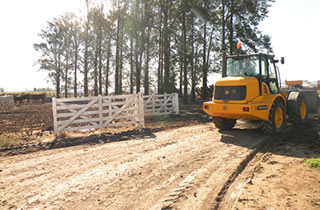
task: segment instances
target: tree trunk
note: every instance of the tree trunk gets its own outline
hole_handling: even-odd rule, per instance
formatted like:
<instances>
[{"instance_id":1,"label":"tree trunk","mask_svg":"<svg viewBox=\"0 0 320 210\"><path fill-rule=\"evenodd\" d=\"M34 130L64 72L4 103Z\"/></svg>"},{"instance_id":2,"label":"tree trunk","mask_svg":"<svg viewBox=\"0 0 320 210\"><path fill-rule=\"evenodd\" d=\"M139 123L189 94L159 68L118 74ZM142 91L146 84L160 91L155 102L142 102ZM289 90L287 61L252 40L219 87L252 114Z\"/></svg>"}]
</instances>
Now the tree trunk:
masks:
<instances>
[{"instance_id":1,"label":"tree trunk","mask_svg":"<svg viewBox=\"0 0 320 210\"><path fill-rule=\"evenodd\" d=\"M99 89L99 95L102 95L102 48L101 50L102 46L102 28L101 23L99 23L99 27L98 40L98 58L99 62L98 64L99 80L99 85L98 83Z\"/></svg>"},{"instance_id":2,"label":"tree trunk","mask_svg":"<svg viewBox=\"0 0 320 210\"><path fill-rule=\"evenodd\" d=\"M65 96L65 98L68 98L68 70L69 66L68 68L69 62L69 54L67 51L66 54L65 73L64 77L65 75L64 81L65 79L65 85L64 89L65 88L64 92Z\"/></svg>"},{"instance_id":3,"label":"tree trunk","mask_svg":"<svg viewBox=\"0 0 320 210\"><path fill-rule=\"evenodd\" d=\"M119 94L122 94L123 90L122 92L122 83L123 67L123 32L121 32L120 47L120 51L119 66Z\"/></svg>"},{"instance_id":4,"label":"tree trunk","mask_svg":"<svg viewBox=\"0 0 320 210\"><path fill-rule=\"evenodd\" d=\"M159 32L159 47L158 51L159 55L158 62L158 75L157 73L158 79L157 83L158 85L158 94L162 94L163 89L162 88L163 83L162 82L163 64L163 48L162 31L162 16L160 13L160 17Z\"/></svg>"},{"instance_id":5,"label":"tree trunk","mask_svg":"<svg viewBox=\"0 0 320 210\"><path fill-rule=\"evenodd\" d=\"M120 52L120 39L120 13L119 0L118 2L118 14L117 23L116 46L116 61L115 78L115 94L120 94L119 81L120 69L120 54L119 56Z\"/></svg>"},{"instance_id":6,"label":"tree trunk","mask_svg":"<svg viewBox=\"0 0 320 210\"><path fill-rule=\"evenodd\" d=\"M86 0L87 10L87 20L86 24L85 39L85 43L84 60L84 95L86 98L89 94L88 93L88 44L89 26L89 2L90 1Z\"/></svg>"},{"instance_id":7,"label":"tree trunk","mask_svg":"<svg viewBox=\"0 0 320 210\"><path fill-rule=\"evenodd\" d=\"M194 67L194 16L192 15L191 23L192 27L191 36L191 54L190 58L191 70L191 98L192 102L195 102L195 91L196 81Z\"/></svg>"},{"instance_id":8,"label":"tree trunk","mask_svg":"<svg viewBox=\"0 0 320 210\"><path fill-rule=\"evenodd\" d=\"M207 67L206 56L207 36L207 28L205 23L204 25L204 29L203 33L204 35L203 52L203 65L202 69L203 67L202 76L202 99L206 99L207 97Z\"/></svg>"},{"instance_id":9,"label":"tree trunk","mask_svg":"<svg viewBox=\"0 0 320 210\"><path fill-rule=\"evenodd\" d=\"M226 60L225 61L226 57L225 59L226 52L225 41L225 0L221 0L222 8L222 36L221 41L222 57L222 76L225 76L225 70L226 64L225 66Z\"/></svg>"},{"instance_id":10,"label":"tree trunk","mask_svg":"<svg viewBox=\"0 0 320 210\"><path fill-rule=\"evenodd\" d=\"M171 92L170 87L170 46L170 30L168 26L169 24L169 19L168 21L169 16L168 12L168 1L166 1L166 5L163 11L164 17L164 58L164 91L165 93L169 93Z\"/></svg>"},{"instance_id":11,"label":"tree trunk","mask_svg":"<svg viewBox=\"0 0 320 210\"><path fill-rule=\"evenodd\" d=\"M85 39L85 44L84 59L84 96L87 97L88 95L88 38Z\"/></svg>"},{"instance_id":12,"label":"tree trunk","mask_svg":"<svg viewBox=\"0 0 320 210\"><path fill-rule=\"evenodd\" d=\"M78 61L78 52L79 48L78 50L79 46L77 42L75 45L75 56L74 60L75 58L74 63L74 97L77 97L77 77Z\"/></svg>"},{"instance_id":13,"label":"tree trunk","mask_svg":"<svg viewBox=\"0 0 320 210\"><path fill-rule=\"evenodd\" d=\"M139 93L140 91L140 81L141 69L138 67L140 67L139 62L139 58L138 45L138 41L137 32L136 34L135 50L135 55L136 71L136 93Z\"/></svg>"},{"instance_id":14,"label":"tree trunk","mask_svg":"<svg viewBox=\"0 0 320 210\"><path fill-rule=\"evenodd\" d=\"M133 41L134 40L130 39L130 94L133 94L134 84L134 79L133 81L134 75L134 70L133 55Z\"/></svg>"},{"instance_id":15,"label":"tree trunk","mask_svg":"<svg viewBox=\"0 0 320 210\"><path fill-rule=\"evenodd\" d=\"M186 44L187 40L186 23L186 12L184 9L183 16L183 57L184 75L184 89L183 100L184 104L188 104L188 81L187 74L188 76L187 69L187 48Z\"/></svg>"},{"instance_id":16,"label":"tree trunk","mask_svg":"<svg viewBox=\"0 0 320 210\"><path fill-rule=\"evenodd\" d=\"M94 60L94 96L98 96L98 38L96 41L96 46Z\"/></svg>"},{"instance_id":17,"label":"tree trunk","mask_svg":"<svg viewBox=\"0 0 320 210\"><path fill-rule=\"evenodd\" d=\"M105 95L108 95L109 94L108 90L109 86L109 77L110 65L111 49L111 36L108 41L107 52L106 71L105 91Z\"/></svg>"},{"instance_id":18,"label":"tree trunk","mask_svg":"<svg viewBox=\"0 0 320 210\"><path fill-rule=\"evenodd\" d=\"M230 51L230 55L233 55L233 48L234 50L233 45L234 42L233 37L233 22L234 6L234 0L231 0L230 16L229 29L229 39Z\"/></svg>"}]
</instances>

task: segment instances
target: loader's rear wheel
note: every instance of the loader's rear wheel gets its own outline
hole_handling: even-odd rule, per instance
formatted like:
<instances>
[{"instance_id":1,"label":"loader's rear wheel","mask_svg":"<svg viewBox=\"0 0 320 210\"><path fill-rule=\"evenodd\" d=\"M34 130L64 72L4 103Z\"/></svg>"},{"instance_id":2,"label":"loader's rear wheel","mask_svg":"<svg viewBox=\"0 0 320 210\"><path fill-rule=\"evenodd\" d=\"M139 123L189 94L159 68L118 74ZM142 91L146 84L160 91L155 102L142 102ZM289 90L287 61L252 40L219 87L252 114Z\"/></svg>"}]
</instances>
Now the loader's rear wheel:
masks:
<instances>
[{"instance_id":1,"label":"loader's rear wheel","mask_svg":"<svg viewBox=\"0 0 320 210\"><path fill-rule=\"evenodd\" d=\"M265 134L272 135L278 134L282 132L285 126L286 122L286 117L285 110L283 102L278 99L277 99L272 106L269 113L269 120L265 121L262 125L262 129Z\"/></svg>"},{"instance_id":2,"label":"loader's rear wheel","mask_svg":"<svg viewBox=\"0 0 320 210\"><path fill-rule=\"evenodd\" d=\"M214 117L213 120L215 124L216 128L218 128L220 130L228 130L233 128L236 123L236 119L229 119L218 117Z\"/></svg>"},{"instance_id":3,"label":"loader's rear wheel","mask_svg":"<svg viewBox=\"0 0 320 210\"><path fill-rule=\"evenodd\" d=\"M294 109L291 109L289 113L289 121L294 124L300 124L306 122L308 118L308 107L305 98L301 95L299 95L297 99L298 100L288 101L290 107L294 107Z\"/></svg>"}]
</instances>

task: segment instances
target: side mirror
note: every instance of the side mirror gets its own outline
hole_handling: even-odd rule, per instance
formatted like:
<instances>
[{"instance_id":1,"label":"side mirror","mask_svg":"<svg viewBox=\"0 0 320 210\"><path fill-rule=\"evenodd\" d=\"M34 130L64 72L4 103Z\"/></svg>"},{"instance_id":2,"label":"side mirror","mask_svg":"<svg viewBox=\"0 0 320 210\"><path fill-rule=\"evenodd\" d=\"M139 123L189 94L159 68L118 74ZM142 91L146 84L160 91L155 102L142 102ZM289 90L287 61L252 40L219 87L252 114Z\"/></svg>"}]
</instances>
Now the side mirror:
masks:
<instances>
[{"instance_id":1,"label":"side mirror","mask_svg":"<svg viewBox=\"0 0 320 210\"><path fill-rule=\"evenodd\" d=\"M281 57L281 64L284 64L285 62L285 61L284 57Z\"/></svg>"}]
</instances>

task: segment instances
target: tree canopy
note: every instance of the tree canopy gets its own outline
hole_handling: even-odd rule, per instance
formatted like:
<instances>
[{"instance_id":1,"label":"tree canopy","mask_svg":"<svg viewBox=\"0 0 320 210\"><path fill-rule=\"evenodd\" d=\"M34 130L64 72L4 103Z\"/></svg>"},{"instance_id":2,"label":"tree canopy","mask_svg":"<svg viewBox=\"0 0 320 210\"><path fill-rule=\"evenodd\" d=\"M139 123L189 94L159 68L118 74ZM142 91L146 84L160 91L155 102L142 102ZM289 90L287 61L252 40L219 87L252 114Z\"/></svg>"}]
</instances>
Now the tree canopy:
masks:
<instances>
[{"instance_id":1,"label":"tree canopy","mask_svg":"<svg viewBox=\"0 0 320 210\"><path fill-rule=\"evenodd\" d=\"M227 54L234 54L236 50L236 43L240 41L245 47L241 53L260 52L272 53L271 37L258 29L258 24L267 17L269 9L274 0L135 0L113 0L110 8L102 3L97 4L93 1L86 0L86 17L80 17L71 13L67 13L48 22L46 28L42 29L39 35L42 41L34 44L34 49L42 54L38 61L41 70L46 70L56 88L57 97L61 96L61 90L64 90L64 96L68 97L72 91L75 97L82 92L86 97L90 94L94 95L115 93L116 94L142 92L146 94L179 92L184 100L184 104L188 102L190 95L193 102L196 98L196 90L199 89L203 98L207 98L207 91L208 75L213 72L220 72L222 67L222 50L226 50Z\"/></svg>"}]
</instances>

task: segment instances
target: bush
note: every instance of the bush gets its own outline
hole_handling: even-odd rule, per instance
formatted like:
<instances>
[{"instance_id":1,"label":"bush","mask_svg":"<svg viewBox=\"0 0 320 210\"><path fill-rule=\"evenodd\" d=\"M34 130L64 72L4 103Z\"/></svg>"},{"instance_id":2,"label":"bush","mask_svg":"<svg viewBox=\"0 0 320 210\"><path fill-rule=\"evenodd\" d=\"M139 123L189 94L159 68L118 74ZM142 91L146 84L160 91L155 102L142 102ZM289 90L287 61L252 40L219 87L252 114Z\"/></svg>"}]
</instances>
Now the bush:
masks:
<instances>
[{"instance_id":1,"label":"bush","mask_svg":"<svg viewBox=\"0 0 320 210\"><path fill-rule=\"evenodd\" d=\"M312 168L316 168L320 169L320 158L311 158L313 159L309 159L305 161L305 164L308 166L306 167Z\"/></svg>"}]
</instances>

